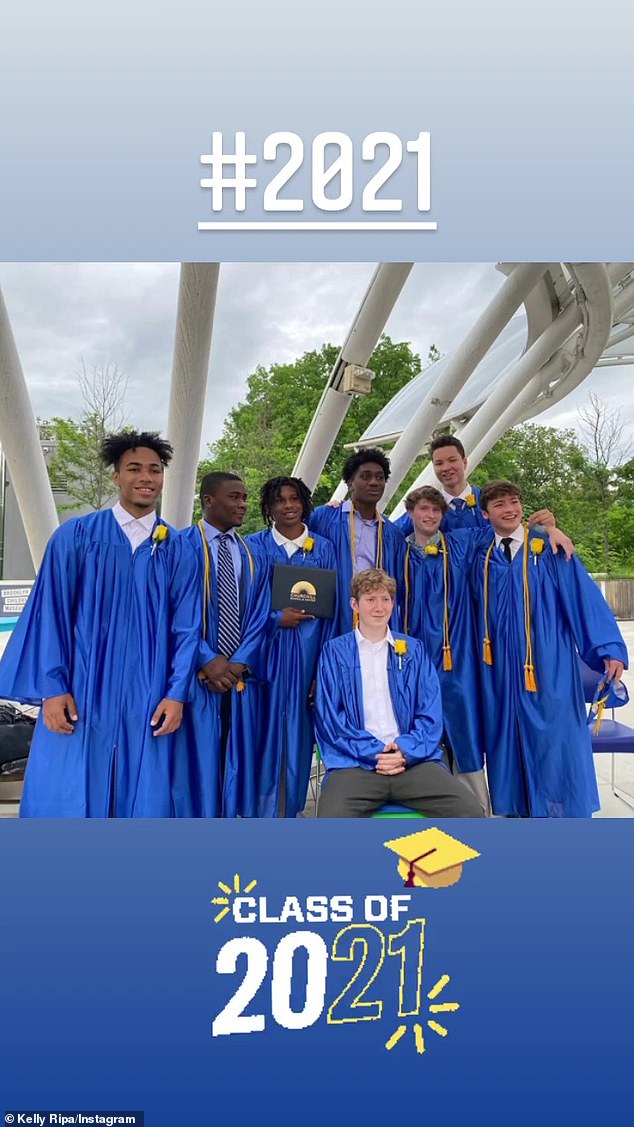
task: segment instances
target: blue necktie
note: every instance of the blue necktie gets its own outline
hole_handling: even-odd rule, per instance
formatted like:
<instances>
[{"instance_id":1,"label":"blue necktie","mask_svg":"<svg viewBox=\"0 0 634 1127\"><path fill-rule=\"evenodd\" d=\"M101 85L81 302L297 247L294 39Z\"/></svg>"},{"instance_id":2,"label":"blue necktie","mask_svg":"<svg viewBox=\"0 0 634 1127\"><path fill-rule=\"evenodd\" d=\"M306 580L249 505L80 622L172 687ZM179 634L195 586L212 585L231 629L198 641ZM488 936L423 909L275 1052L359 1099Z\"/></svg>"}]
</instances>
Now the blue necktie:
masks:
<instances>
[{"instance_id":1,"label":"blue necktie","mask_svg":"<svg viewBox=\"0 0 634 1127\"><path fill-rule=\"evenodd\" d=\"M217 574L218 628L218 652L228 658L232 656L239 646L240 638L240 626L238 600L234 567L230 549L228 543L228 534L226 533L220 537L218 547Z\"/></svg>"},{"instance_id":2,"label":"blue necktie","mask_svg":"<svg viewBox=\"0 0 634 1127\"><path fill-rule=\"evenodd\" d=\"M454 509L458 512L462 511L466 507L466 503L462 498L453 499L451 503Z\"/></svg>"}]
</instances>

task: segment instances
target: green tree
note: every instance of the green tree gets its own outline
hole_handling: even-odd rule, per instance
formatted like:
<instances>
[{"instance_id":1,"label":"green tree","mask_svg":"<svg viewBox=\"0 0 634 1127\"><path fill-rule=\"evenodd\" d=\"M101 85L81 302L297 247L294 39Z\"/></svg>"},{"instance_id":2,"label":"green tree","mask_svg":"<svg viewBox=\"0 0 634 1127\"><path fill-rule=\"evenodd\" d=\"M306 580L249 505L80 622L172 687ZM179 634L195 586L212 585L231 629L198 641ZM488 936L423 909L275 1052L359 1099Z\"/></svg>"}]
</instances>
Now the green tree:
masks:
<instances>
[{"instance_id":1,"label":"green tree","mask_svg":"<svg viewBox=\"0 0 634 1127\"><path fill-rule=\"evenodd\" d=\"M199 478L213 470L228 470L242 475L251 496L251 503L244 529L249 532L262 525L257 503L260 486L268 477L291 472L302 443L339 352L336 346L326 343L320 350L307 353L291 364L275 364L268 368L259 367L248 379L246 397L227 417L221 437L209 447L209 457L199 465ZM369 362L369 366L375 373L371 395L354 397L314 493L316 504L326 501L339 482L341 467L348 453L344 446L355 443L378 412L403 385L421 372L421 361L407 342L395 343L387 336L382 336Z\"/></svg>"},{"instance_id":2,"label":"green tree","mask_svg":"<svg viewBox=\"0 0 634 1127\"><path fill-rule=\"evenodd\" d=\"M578 554L591 571L604 570L604 561L602 553L603 533L591 480L591 463L574 430L554 428L536 424L526 424L512 429L498 441L469 478L476 484L481 485L490 480L503 478L514 482L521 489L525 511L530 512L546 506L554 512L560 527L574 540Z\"/></svg>"},{"instance_id":3,"label":"green tree","mask_svg":"<svg viewBox=\"0 0 634 1127\"><path fill-rule=\"evenodd\" d=\"M573 429L561 429L534 424L525 424L509 430L495 445L469 477L476 484L481 485L488 481L502 478L512 481L520 487L527 508L549 507L554 511L570 498L577 501L582 493L588 466L587 458Z\"/></svg>"}]
</instances>

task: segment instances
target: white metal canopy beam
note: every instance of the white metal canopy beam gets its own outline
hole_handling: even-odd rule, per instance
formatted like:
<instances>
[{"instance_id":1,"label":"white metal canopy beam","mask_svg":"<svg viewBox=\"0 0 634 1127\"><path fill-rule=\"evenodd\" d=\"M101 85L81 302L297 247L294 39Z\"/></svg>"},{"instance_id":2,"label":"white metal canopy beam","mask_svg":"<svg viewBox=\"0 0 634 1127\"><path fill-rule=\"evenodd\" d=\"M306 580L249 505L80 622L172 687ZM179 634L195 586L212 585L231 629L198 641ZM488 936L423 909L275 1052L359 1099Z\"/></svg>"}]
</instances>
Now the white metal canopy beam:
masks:
<instances>
[{"instance_id":1,"label":"white metal canopy beam","mask_svg":"<svg viewBox=\"0 0 634 1127\"><path fill-rule=\"evenodd\" d=\"M57 527L59 522L37 427L4 300L0 290L0 442L6 457L10 478L22 519L31 556L35 569L39 569L48 540Z\"/></svg>"},{"instance_id":2,"label":"white metal canopy beam","mask_svg":"<svg viewBox=\"0 0 634 1127\"><path fill-rule=\"evenodd\" d=\"M594 368L608 341L614 314L611 283L604 264L578 264L571 268L579 286L579 305L569 306L552 325L553 330L559 325L565 330L567 320L571 321L574 314L582 313L583 325L566 347L542 364L530 380L519 386L514 397L491 396L491 413L477 425L479 413L461 432L460 437L468 454L470 468L474 469L497 441L510 427L535 415L562 399L578 386ZM540 395L544 396L540 407L536 410ZM565 337L559 344L565 345ZM549 387L552 380L554 388Z\"/></svg>"},{"instance_id":3,"label":"white metal canopy beam","mask_svg":"<svg viewBox=\"0 0 634 1127\"><path fill-rule=\"evenodd\" d=\"M485 443L486 447L480 458L488 451L503 431L499 432L500 418L505 414L513 414L518 402L518 396L542 365L549 360L555 350L568 339L580 322L580 314L577 305L573 303L552 323L522 356L517 363L464 427L455 434L464 445L471 470L475 464L469 451L469 444ZM432 466L428 463L410 489L436 482ZM391 515L396 518L405 510L402 500ZM506 422L504 431L514 423ZM494 436L489 445L489 435Z\"/></svg>"},{"instance_id":4,"label":"white metal canopy beam","mask_svg":"<svg viewBox=\"0 0 634 1127\"><path fill-rule=\"evenodd\" d=\"M181 267L167 434L174 448L174 456L165 480L162 514L166 520L177 528L184 528L191 523L203 421L213 324L219 273L219 263L183 263Z\"/></svg>"},{"instance_id":5,"label":"white metal canopy beam","mask_svg":"<svg viewBox=\"0 0 634 1127\"><path fill-rule=\"evenodd\" d=\"M344 344L333 368L327 385L305 437L293 470L293 476L301 477L311 490L315 488L351 403L353 396L340 390L345 368L349 363L366 367L390 314L413 267L412 263L383 263L378 266L358 310Z\"/></svg>"},{"instance_id":6,"label":"white metal canopy beam","mask_svg":"<svg viewBox=\"0 0 634 1127\"><path fill-rule=\"evenodd\" d=\"M580 264L568 267L576 284L575 300L546 328L503 379L464 427L456 432L465 448L470 469L474 469L503 434L515 424L533 416L573 390L594 368L609 338L613 317L625 308L630 300L629 287L625 288L613 304L609 273L603 264ZM428 463L410 489L436 482L432 467ZM402 500L391 513L392 517L399 517L405 509ZM536 404L546 391L548 395L536 412Z\"/></svg>"},{"instance_id":7,"label":"white metal canopy beam","mask_svg":"<svg viewBox=\"0 0 634 1127\"><path fill-rule=\"evenodd\" d=\"M523 263L515 266L487 308L467 335L406 427L391 452L391 473L382 504L389 502L435 427L502 330L546 271L548 263Z\"/></svg>"}]
</instances>

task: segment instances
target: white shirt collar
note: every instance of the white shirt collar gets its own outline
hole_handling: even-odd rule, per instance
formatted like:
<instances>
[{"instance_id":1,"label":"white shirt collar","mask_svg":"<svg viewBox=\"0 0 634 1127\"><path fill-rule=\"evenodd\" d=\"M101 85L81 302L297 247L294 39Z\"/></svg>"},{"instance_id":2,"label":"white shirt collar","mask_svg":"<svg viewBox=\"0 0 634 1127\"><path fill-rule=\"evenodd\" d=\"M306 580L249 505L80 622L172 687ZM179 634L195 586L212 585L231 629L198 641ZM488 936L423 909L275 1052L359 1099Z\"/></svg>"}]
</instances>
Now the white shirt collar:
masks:
<instances>
[{"instance_id":1,"label":"white shirt collar","mask_svg":"<svg viewBox=\"0 0 634 1127\"><path fill-rule=\"evenodd\" d=\"M358 626L354 630L358 646L369 647L376 649L386 644L388 644L394 647L395 641L388 625L386 636L380 642L373 642L362 634Z\"/></svg>"},{"instance_id":2,"label":"white shirt collar","mask_svg":"<svg viewBox=\"0 0 634 1127\"><path fill-rule=\"evenodd\" d=\"M271 531L274 542L279 546L284 547L290 545L300 549L302 548L309 534L308 529L304 524L303 526L303 530L299 537L292 539L287 538L280 533L273 524Z\"/></svg>"},{"instance_id":3,"label":"white shirt collar","mask_svg":"<svg viewBox=\"0 0 634 1127\"><path fill-rule=\"evenodd\" d=\"M513 533L507 534L511 539L518 542L523 545L524 539L524 528L521 524ZM495 533L495 539L496 547L499 547L501 542L504 537Z\"/></svg>"},{"instance_id":4,"label":"white shirt collar","mask_svg":"<svg viewBox=\"0 0 634 1127\"><path fill-rule=\"evenodd\" d=\"M453 501L459 499L465 500L472 492L471 485L467 482L463 491L459 495L455 496L449 493L443 488L441 486L441 491L447 503L449 504Z\"/></svg>"},{"instance_id":5,"label":"white shirt collar","mask_svg":"<svg viewBox=\"0 0 634 1127\"><path fill-rule=\"evenodd\" d=\"M151 534L157 519L157 515L155 511L138 518L131 514L117 501L112 509L113 516L121 528L133 523L140 525Z\"/></svg>"},{"instance_id":6,"label":"white shirt collar","mask_svg":"<svg viewBox=\"0 0 634 1127\"><path fill-rule=\"evenodd\" d=\"M206 538L208 542L212 539L221 537L225 535L223 531L212 525L203 518L203 524ZM236 531L234 527L227 530L226 535L237 541Z\"/></svg>"}]
</instances>

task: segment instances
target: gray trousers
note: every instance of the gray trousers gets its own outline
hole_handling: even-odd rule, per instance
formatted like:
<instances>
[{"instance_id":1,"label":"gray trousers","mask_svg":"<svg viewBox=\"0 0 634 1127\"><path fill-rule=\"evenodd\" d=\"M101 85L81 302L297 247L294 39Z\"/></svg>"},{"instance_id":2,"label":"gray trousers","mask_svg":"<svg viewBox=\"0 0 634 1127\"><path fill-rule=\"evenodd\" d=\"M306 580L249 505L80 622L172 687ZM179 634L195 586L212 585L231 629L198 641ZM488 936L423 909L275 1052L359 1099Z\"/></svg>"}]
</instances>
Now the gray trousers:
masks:
<instances>
[{"instance_id":1,"label":"gray trousers","mask_svg":"<svg viewBox=\"0 0 634 1127\"><path fill-rule=\"evenodd\" d=\"M331 770L323 787L317 813L318 818L369 817L382 806L389 803L400 804L434 818L482 817L483 813L480 801L458 776L454 776L438 762L416 764L398 775L388 776L360 768L343 768Z\"/></svg>"}]
</instances>

